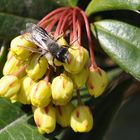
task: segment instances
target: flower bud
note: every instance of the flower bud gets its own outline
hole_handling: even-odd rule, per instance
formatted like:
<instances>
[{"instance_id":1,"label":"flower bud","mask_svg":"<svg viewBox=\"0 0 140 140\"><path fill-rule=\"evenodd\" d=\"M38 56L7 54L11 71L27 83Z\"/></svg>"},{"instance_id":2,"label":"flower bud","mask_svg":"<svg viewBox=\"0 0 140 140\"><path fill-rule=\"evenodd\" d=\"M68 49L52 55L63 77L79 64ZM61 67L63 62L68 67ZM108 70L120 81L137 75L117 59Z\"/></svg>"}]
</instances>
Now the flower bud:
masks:
<instances>
[{"instance_id":1,"label":"flower bud","mask_svg":"<svg viewBox=\"0 0 140 140\"><path fill-rule=\"evenodd\" d=\"M75 74L71 74L70 76L73 82L76 89L80 89L83 85L84 86L87 80L89 72L87 68L83 68L79 73Z\"/></svg>"},{"instance_id":2,"label":"flower bud","mask_svg":"<svg viewBox=\"0 0 140 140\"><path fill-rule=\"evenodd\" d=\"M48 67L48 63L46 58L43 56L44 57L40 57L40 55L36 54L34 55L33 55L28 65L27 66L26 71L28 76L34 80L36 81L43 77L46 72Z\"/></svg>"},{"instance_id":3,"label":"flower bud","mask_svg":"<svg viewBox=\"0 0 140 140\"><path fill-rule=\"evenodd\" d=\"M62 37L58 39L57 42L60 46L67 46L68 44L64 37Z\"/></svg>"},{"instance_id":4,"label":"flower bud","mask_svg":"<svg viewBox=\"0 0 140 140\"><path fill-rule=\"evenodd\" d=\"M68 64L66 63L63 64L65 70L70 73L72 74L76 74L80 72L88 61L89 60L89 56L88 52L85 48L81 46L82 47L75 46L73 46L68 49L70 56L70 62Z\"/></svg>"},{"instance_id":5,"label":"flower bud","mask_svg":"<svg viewBox=\"0 0 140 140\"><path fill-rule=\"evenodd\" d=\"M13 51L9 51L7 55L7 59L8 61L14 56L12 52Z\"/></svg>"},{"instance_id":6,"label":"flower bud","mask_svg":"<svg viewBox=\"0 0 140 140\"><path fill-rule=\"evenodd\" d=\"M95 97L95 98L101 95L105 89L108 83L108 79L107 74L104 70L100 69L99 67L95 69L91 67L90 70L88 79L86 85L90 94L91 95Z\"/></svg>"},{"instance_id":7,"label":"flower bud","mask_svg":"<svg viewBox=\"0 0 140 140\"><path fill-rule=\"evenodd\" d=\"M25 67L22 61L21 61L17 59L12 55L10 54L11 55L7 55L9 56L4 66L3 71L3 75L10 75L8 74L13 75L14 75L21 69L23 69L22 72L19 73L18 78L23 78L21 77L25 76L26 72L25 73L25 68L23 67Z\"/></svg>"},{"instance_id":8,"label":"flower bud","mask_svg":"<svg viewBox=\"0 0 140 140\"><path fill-rule=\"evenodd\" d=\"M48 134L54 131L54 130L56 126L56 119L55 108L51 106L47 106L49 107L41 108L36 108L34 112L34 119L36 124L38 128L38 131L42 134L46 133Z\"/></svg>"},{"instance_id":9,"label":"flower bud","mask_svg":"<svg viewBox=\"0 0 140 140\"><path fill-rule=\"evenodd\" d=\"M11 46L11 50L14 55L19 59L25 61L23 60L27 60L32 53L31 50L28 50L32 48L36 48L36 45L31 42L30 42L25 39L27 37L24 37L29 35L27 34L25 34L23 35L18 36L11 41L11 45L9 46ZM30 48L28 49L26 48Z\"/></svg>"},{"instance_id":10,"label":"flower bud","mask_svg":"<svg viewBox=\"0 0 140 140\"><path fill-rule=\"evenodd\" d=\"M18 95L17 100L23 104L30 104L31 102L30 96L30 92L32 88L33 84L34 86L34 81L29 77L27 76L21 79L21 87Z\"/></svg>"},{"instance_id":11,"label":"flower bud","mask_svg":"<svg viewBox=\"0 0 140 140\"><path fill-rule=\"evenodd\" d=\"M69 103L64 106L56 106L56 115L57 123L61 125L62 127L66 127L70 126L70 120L71 114L74 108L74 107L72 103Z\"/></svg>"},{"instance_id":12,"label":"flower bud","mask_svg":"<svg viewBox=\"0 0 140 140\"><path fill-rule=\"evenodd\" d=\"M76 132L88 132L92 129L93 125L93 117L91 112L88 106L82 105L79 106L72 112L71 117L70 124L72 129Z\"/></svg>"},{"instance_id":13,"label":"flower bud","mask_svg":"<svg viewBox=\"0 0 140 140\"><path fill-rule=\"evenodd\" d=\"M53 103L57 105L64 105L68 103L72 97L73 93L73 83L71 79L65 74L61 74L61 75L56 77L56 78L53 79L52 84L52 93Z\"/></svg>"},{"instance_id":14,"label":"flower bud","mask_svg":"<svg viewBox=\"0 0 140 140\"><path fill-rule=\"evenodd\" d=\"M12 75L6 75L8 76L3 76L0 80L0 96L8 98L10 98L14 97L15 99L15 94L16 96L20 88L20 82L18 78L16 76Z\"/></svg>"},{"instance_id":15,"label":"flower bud","mask_svg":"<svg viewBox=\"0 0 140 140\"><path fill-rule=\"evenodd\" d=\"M48 106L49 102L50 104L51 98L51 85L50 83L46 83L46 81L42 80L40 81L34 85L31 91L31 101L32 105L40 107L43 107Z\"/></svg>"}]
</instances>

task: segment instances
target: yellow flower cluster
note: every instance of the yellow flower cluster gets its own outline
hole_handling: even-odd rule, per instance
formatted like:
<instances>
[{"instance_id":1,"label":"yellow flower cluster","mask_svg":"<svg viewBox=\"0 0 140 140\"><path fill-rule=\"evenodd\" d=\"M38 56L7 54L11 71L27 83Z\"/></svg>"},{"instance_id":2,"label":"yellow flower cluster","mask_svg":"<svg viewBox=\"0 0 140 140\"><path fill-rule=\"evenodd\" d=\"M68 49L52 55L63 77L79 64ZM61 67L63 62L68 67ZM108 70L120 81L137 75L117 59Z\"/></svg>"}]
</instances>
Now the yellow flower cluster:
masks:
<instances>
[{"instance_id":1,"label":"yellow flower cluster","mask_svg":"<svg viewBox=\"0 0 140 140\"><path fill-rule=\"evenodd\" d=\"M91 130L93 126L93 117L91 112L88 106L82 104L75 107L71 102L72 96L73 98L74 89L78 89L78 90L84 86L86 86L91 96L97 97L101 95L105 89L108 82L107 78L107 74L101 69L97 67L96 69L90 68L88 67L89 63L89 55L88 50L81 46L76 46L74 45L68 48L68 51L70 55L70 60L68 64L57 61L59 60L54 59L55 66L58 67L62 67L63 72L56 75L55 76L47 73L47 71L51 70L49 63L45 56L40 56L40 54L30 51L31 47L37 49L36 45L28 41L22 35L17 37L12 40L10 50L8 55L7 60L3 69L3 76L0 80L0 96L2 97L9 98L13 102L19 102L23 104L31 104L33 107L34 119L38 129L41 134L53 132L56 126L56 122L63 127L70 127L76 132L87 132ZM58 40L59 45L65 45L66 43L63 37ZM54 70L57 74L57 68Z\"/></svg>"}]
</instances>

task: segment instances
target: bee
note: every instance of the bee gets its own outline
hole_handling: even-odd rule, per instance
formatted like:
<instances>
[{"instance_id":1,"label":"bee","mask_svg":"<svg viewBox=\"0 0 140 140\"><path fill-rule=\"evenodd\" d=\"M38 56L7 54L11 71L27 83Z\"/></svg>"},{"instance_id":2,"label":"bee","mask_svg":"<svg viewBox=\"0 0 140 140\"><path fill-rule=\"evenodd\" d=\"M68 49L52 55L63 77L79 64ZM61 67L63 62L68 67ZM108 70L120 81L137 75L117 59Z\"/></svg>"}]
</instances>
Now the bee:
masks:
<instances>
[{"instance_id":1,"label":"bee","mask_svg":"<svg viewBox=\"0 0 140 140\"><path fill-rule=\"evenodd\" d=\"M64 63L68 63L69 61L69 56L68 47L67 47L63 45L62 46L57 43L57 39L56 39L51 35L49 35L47 31L35 24L31 23L27 23L26 26L25 34L26 33L30 35L26 36L26 40L27 40L37 45L37 47L39 48L35 49L30 48L31 51L34 52L39 53L42 55L40 56L45 56L48 61L50 65L54 66L54 59L56 59L61 62Z\"/></svg>"}]
</instances>

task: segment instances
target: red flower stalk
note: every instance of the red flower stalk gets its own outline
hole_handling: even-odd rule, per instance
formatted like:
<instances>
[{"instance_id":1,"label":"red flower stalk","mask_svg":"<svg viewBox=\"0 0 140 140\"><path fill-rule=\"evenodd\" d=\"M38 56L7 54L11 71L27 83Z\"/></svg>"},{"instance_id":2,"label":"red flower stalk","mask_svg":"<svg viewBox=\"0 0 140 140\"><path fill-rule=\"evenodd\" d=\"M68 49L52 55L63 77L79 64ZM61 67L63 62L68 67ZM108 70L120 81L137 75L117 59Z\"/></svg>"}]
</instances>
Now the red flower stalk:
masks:
<instances>
[{"instance_id":1,"label":"red flower stalk","mask_svg":"<svg viewBox=\"0 0 140 140\"><path fill-rule=\"evenodd\" d=\"M70 45L74 44L78 46L82 45L81 44L82 32L83 25L84 25L86 30L88 42L88 44L90 55L91 63L91 67L96 68L97 68L96 62L95 61L93 49L93 45L90 32L89 23L86 15L84 11L81 9L77 7L71 8L73 7L61 7L51 12L42 19L38 24L40 26L46 30L48 32L52 32L56 38L67 34L68 31L69 33L69 43Z\"/></svg>"}]
</instances>

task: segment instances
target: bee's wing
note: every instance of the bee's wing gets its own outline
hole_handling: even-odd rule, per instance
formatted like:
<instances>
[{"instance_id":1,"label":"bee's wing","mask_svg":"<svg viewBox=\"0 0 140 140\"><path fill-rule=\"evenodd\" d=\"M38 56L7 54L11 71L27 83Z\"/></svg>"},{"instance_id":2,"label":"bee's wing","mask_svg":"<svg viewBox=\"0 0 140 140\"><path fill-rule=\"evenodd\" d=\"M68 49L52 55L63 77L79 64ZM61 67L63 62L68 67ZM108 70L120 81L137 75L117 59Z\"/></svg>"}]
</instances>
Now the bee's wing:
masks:
<instances>
[{"instance_id":1,"label":"bee's wing","mask_svg":"<svg viewBox=\"0 0 140 140\"><path fill-rule=\"evenodd\" d=\"M49 36L46 30L45 30L37 25L33 23L27 23L26 26L26 31L32 34L32 33L36 33L40 35L41 36L43 37L41 38L45 38L43 39L48 38L49 38Z\"/></svg>"},{"instance_id":2,"label":"bee's wing","mask_svg":"<svg viewBox=\"0 0 140 140\"><path fill-rule=\"evenodd\" d=\"M48 50L47 46L48 42L49 42L53 41L46 31L42 28L38 26L35 24L31 23L27 23L26 26L26 32L27 32L31 34L31 38L32 42L33 42L38 46L43 49Z\"/></svg>"}]
</instances>

